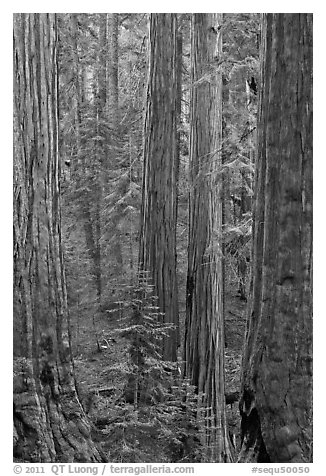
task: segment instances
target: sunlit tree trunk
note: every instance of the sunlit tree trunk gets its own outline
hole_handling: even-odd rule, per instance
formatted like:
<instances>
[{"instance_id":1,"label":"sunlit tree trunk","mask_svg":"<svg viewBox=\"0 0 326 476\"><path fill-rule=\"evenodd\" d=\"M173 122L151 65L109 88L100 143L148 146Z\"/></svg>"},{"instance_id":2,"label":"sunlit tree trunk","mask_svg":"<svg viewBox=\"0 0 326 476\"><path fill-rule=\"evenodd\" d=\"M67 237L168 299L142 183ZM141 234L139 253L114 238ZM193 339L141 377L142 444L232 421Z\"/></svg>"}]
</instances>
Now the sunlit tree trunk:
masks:
<instances>
[{"instance_id":1,"label":"sunlit tree trunk","mask_svg":"<svg viewBox=\"0 0 326 476\"><path fill-rule=\"evenodd\" d=\"M176 225L177 203L177 88L176 69L177 47L177 23L176 14L150 14L150 44L149 73L146 110L144 150L144 170L139 261L141 269L149 272L154 285L160 311L164 313L164 321L175 326L169 333L168 337L164 338L163 355L165 359L175 361L177 354L178 305L176 273Z\"/></svg>"},{"instance_id":2,"label":"sunlit tree trunk","mask_svg":"<svg viewBox=\"0 0 326 476\"><path fill-rule=\"evenodd\" d=\"M252 296L249 308L242 373L242 399L240 405L242 417L242 447L238 462L262 461L298 463L312 461L312 223L312 14L268 14L263 16L262 39L262 81L259 110L254 223L253 230L253 265Z\"/></svg>"},{"instance_id":3,"label":"sunlit tree trunk","mask_svg":"<svg viewBox=\"0 0 326 476\"><path fill-rule=\"evenodd\" d=\"M221 73L216 66L221 54L221 37L220 30L222 14L193 14L192 19L191 38L191 79L190 152L190 216L188 262L185 347L186 375L196 387L199 395L204 394L200 403L201 414L205 417L205 443L206 451L205 460L212 462L230 462L232 459L227 430L224 393L224 332L222 290L223 286L222 271L222 184L221 176L222 116L222 82Z\"/></svg>"},{"instance_id":4,"label":"sunlit tree trunk","mask_svg":"<svg viewBox=\"0 0 326 476\"><path fill-rule=\"evenodd\" d=\"M20 324L15 326L14 369L14 457L25 462L79 462L101 461L101 456L90 438L90 426L78 399L75 384L69 332L66 289L61 238L58 137L57 29L55 14L14 14L14 320Z\"/></svg>"}]
</instances>

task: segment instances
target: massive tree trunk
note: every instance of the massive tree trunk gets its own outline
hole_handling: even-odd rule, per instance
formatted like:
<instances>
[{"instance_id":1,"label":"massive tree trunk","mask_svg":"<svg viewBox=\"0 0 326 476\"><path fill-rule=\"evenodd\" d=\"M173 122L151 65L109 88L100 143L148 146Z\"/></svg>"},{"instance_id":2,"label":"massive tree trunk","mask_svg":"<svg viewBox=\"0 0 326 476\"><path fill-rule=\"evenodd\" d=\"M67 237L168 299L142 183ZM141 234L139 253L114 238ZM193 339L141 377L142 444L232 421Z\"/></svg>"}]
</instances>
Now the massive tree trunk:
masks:
<instances>
[{"instance_id":1,"label":"massive tree trunk","mask_svg":"<svg viewBox=\"0 0 326 476\"><path fill-rule=\"evenodd\" d=\"M176 14L151 14L150 21L150 41L149 76L148 83L145 128L143 193L141 215L140 253L139 257L140 269L148 271L154 285L160 311L164 313L164 321L175 326L164 339L163 348L163 359L175 361L177 356L177 342L178 308L176 270L176 230L177 196L176 190L177 176L177 95L176 63L177 51L177 23Z\"/></svg>"},{"instance_id":2,"label":"massive tree trunk","mask_svg":"<svg viewBox=\"0 0 326 476\"><path fill-rule=\"evenodd\" d=\"M240 406L242 417L242 446L239 462L261 461L282 462L312 462L312 218L312 14L268 14L263 16L262 69L262 81L258 127L258 146L253 237L253 270L252 295L249 311L242 375L242 400Z\"/></svg>"},{"instance_id":3,"label":"massive tree trunk","mask_svg":"<svg viewBox=\"0 0 326 476\"><path fill-rule=\"evenodd\" d=\"M14 344L14 457L22 461L35 462L101 461L101 456L90 438L90 426L78 399L75 384L69 332L66 290L61 239L60 192L59 188L58 123L57 29L55 14L14 14L14 319L15 325Z\"/></svg>"},{"instance_id":4,"label":"massive tree trunk","mask_svg":"<svg viewBox=\"0 0 326 476\"><path fill-rule=\"evenodd\" d=\"M216 65L221 52L221 40L220 29L222 14L194 14L192 18L191 62L192 88L191 92L190 171L191 176L189 246L188 263L185 349L186 373L198 390L198 394L204 393L201 405L205 418L205 444L207 448L206 461L215 462L230 462L232 458L228 438L225 409L224 390L224 335L222 289L222 211L221 192L222 101L222 83L221 74Z\"/></svg>"}]
</instances>

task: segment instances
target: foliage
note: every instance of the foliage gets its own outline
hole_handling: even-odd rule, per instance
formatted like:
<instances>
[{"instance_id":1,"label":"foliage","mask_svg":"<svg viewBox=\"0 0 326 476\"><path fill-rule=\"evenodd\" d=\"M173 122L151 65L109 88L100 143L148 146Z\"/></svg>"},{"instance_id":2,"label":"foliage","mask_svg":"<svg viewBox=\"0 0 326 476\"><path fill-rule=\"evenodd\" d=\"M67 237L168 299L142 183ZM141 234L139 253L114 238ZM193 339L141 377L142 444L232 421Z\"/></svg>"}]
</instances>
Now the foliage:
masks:
<instances>
[{"instance_id":1,"label":"foliage","mask_svg":"<svg viewBox=\"0 0 326 476\"><path fill-rule=\"evenodd\" d=\"M107 76L105 61L105 47L100 33L106 14L61 14L59 18L60 52L59 62L60 74L60 92L61 102L60 115L62 162L63 227L67 258L66 266L72 322L77 327L77 319L80 312L94 314L94 307L99 305L99 291L101 301L106 302L121 297L121 285L131 281L137 259L137 240L140 200L142 129L142 102L145 79L146 49L145 32L146 16L139 14L119 15L119 112L119 122L114 126L111 121L111 116L104 107L102 93ZM100 279L101 290L98 283Z\"/></svg>"},{"instance_id":2,"label":"foliage","mask_svg":"<svg viewBox=\"0 0 326 476\"><path fill-rule=\"evenodd\" d=\"M223 229L224 241L225 271L226 287L236 282L241 296L245 301L247 293L249 270L251 234L251 214L253 190L254 159L257 104L257 97L247 86L253 76L259 87L259 56L260 14L240 14L225 14L223 28L223 51L225 60L222 66L224 87L223 94L223 131L224 225Z\"/></svg>"},{"instance_id":3,"label":"foliage","mask_svg":"<svg viewBox=\"0 0 326 476\"><path fill-rule=\"evenodd\" d=\"M162 316L156 305L157 298L153 293L153 288L148 281L147 273L142 273L136 285L127 287L125 294L131 296L131 300L125 300L123 304L127 317L117 320L111 336L116 342L122 340L128 344L129 360L107 367L108 375L117 372L125 383L122 392L117 396L113 389L113 397L108 399L99 398L96 404L95 423L103 438L107 437L110 441L109 455L110 461L125 462L135 462L152 461L152 451L156 456L156 460L169 461L200 461L201 445L198 435L199 429L196 417L197 407L197 397L194 387L181 377L178 363L163 361L160 350L161 341L170 326L162 323ZM108 342L108 338L103 342Z\"/></svg>"},{"instance_id":4,"label":"foliage","mask_svg":"<svg viewBox=\"0 0 326 476\"><path fill-rule=\"evenodd\" d=\"M129 341L129 371L126 376L128 382L125 391L125 400L129 403L133 403L136 408L145 404L150 405L156 404L165 398L167 391L171 384L171 379L177 368L175 363L163 361L161 353L161 346L163 337L167 335L167 332L172 326L163 322L163 315L159 310L157 303L157 298L154 294L153 287L150 283L146 272L141 272L138 276L138 283L130 289L132 298L130 303L125 302L125 306L130 307L131 315L127 326L123 326L117 330L117 335Z\"/></svg>"}]
</instances>

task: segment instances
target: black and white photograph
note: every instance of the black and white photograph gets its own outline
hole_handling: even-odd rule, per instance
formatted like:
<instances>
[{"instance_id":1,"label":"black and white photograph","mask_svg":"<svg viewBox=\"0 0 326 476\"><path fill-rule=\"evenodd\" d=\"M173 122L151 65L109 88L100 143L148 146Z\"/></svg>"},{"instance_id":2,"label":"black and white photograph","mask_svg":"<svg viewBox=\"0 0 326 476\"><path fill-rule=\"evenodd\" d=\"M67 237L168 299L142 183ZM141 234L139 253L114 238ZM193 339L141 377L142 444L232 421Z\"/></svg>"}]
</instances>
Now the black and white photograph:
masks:
<instances>
[{"instance_id":1,"label":"black and white photograph","mask_svg":"<svg viewBox=\"0 0 326 476\"><path fill-rule=\"evenodd\" d=\"M199 463L251 463L257 470L281 463L287 472L308 473L313 462L313 288L312 283L313 237L313 13L16 13L12 14L13 40L13 404L13 453L14 473L68 474L72 473L111 474L115 464L147 468L146 472L202 473ZM119 4L108 4L107 9L119 8Z\"/></svg>"}]
</instances>

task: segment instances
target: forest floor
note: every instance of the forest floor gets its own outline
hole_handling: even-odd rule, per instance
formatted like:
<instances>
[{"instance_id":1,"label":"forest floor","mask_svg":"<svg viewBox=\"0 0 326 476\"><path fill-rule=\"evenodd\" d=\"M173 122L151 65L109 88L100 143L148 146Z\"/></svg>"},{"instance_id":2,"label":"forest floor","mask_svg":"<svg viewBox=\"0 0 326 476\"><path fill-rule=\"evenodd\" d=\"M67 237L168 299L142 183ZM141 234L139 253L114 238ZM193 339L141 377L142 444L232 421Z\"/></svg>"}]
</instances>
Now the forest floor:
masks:
<instances>
[{"instance_id":1,"label":"forest floor","mask_svg":"<svg viewBox=\"0 0 326 476\"><path fill-rule=\"evenodd\" d=\"M173 418L167 423L160 419L156 408L135 409L133 403L126 403L123 397L128 371L128 340L117 335L117 329L127 324L108 313L104 313L96 315L96 327L101 351L98 350L95 335L86 319L80 317L79 345L74 357L78 389L83 406L93 425L93 438L101 447L110 462L200 462L198 439L189 427L178 433L177 425L179 420ZM225 377L226 393L239 392L242 350L245 327L245 311L246 305L235 293L227 295L225 301L225 335L226 339L225 362ZM237 401L232 405L227 405L227 417L231 436L237 450L240 440L240 418Z\"/></svg>"}]
</instances>

